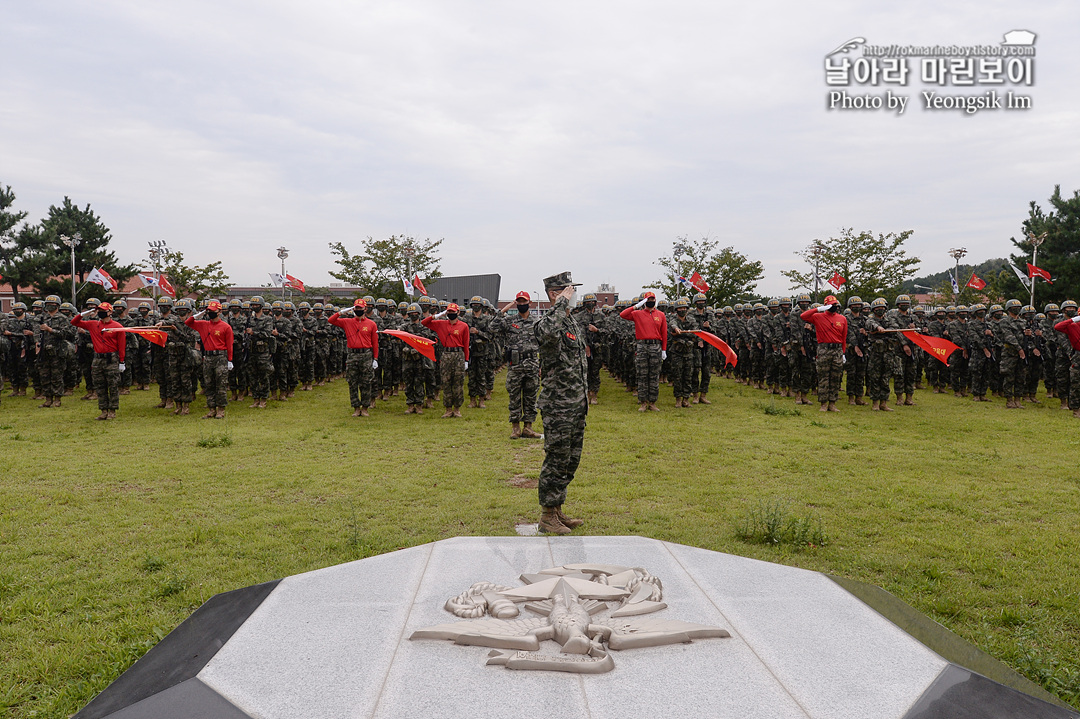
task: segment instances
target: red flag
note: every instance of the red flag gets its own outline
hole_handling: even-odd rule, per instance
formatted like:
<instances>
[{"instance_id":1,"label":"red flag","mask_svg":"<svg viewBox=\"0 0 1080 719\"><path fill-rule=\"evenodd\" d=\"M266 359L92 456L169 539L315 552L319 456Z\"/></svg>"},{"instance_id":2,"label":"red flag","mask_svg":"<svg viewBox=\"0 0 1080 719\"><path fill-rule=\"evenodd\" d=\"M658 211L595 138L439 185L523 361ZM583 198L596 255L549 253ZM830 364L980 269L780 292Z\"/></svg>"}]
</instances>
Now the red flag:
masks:
<instances>
[{"instance_id":1,"label":"red flag","mask_svg":"<svg viewBox=\"0 0 1080 719\"><path fill-rule=\"evenodd\" d=\"M696 270L690 278L691 284L700 292L704 294L708 292L710 288L708 284L704 280Z\"/></svg>"},{"instance_id":2,"label":"red flag","mask_svg":"<svg viewBox=\"0 0 1080 719\"><path fill-rule=\"evenodd\" d=\"M167 340L167 332L158 328L148 327L124 327L120 328L106 328L102 332L128 332L137 334L151 342L160 346L165 347Z\"/></svg>"},{"instance_id":3,"label":"red flag","mask_svg":"<svg viewBox=\"0 0 1080 719\"><path fill-rule=\"evenodd\" d=\"M1029 263L1027 264L1028 270L1028 276L1031 278L1040 277L1046 280L1049 284L1053 284L1050 273Z\"/></svg>"},{"instance_id":4,"label":"red flag","mask_svg":"<svg viewBox=\"0 0 1080 719\"><path fill-rule=\"evenodd\" d=\"M954 352L961 349L960 347L946 339L922 335L914 331L905 331L902 334L935 358L947 365L949 356Z\"/></svg>"},{"instance_id":5,"label":"red flag","mask_svg":"<svg viewBox=\"0 0 1080 719\"><path fill-rule=\"evenodd\" d=\"M412 283L415 289L419 291L422 295L427 296L428 294L425 287L417 275L415 275Z\"/></svg>"},{"instance_id":6,"label":"red flag","mask_svg":"<svg viewBox=\"0 0 1080 719\"><path fill-rule=\"evenodd\" d=\"M840 290L842 285L846 282L846 279L840 275L837 270L832 277L828 280L828 284L832 286L838 291Z\"/></svg>"},{"instance_id":7,"label":"red flag","mask_svg":"<svg viewBox=\"0 0 1080 719\"><path fill-rule=\"evenodd\" d=\"M698 335L706 342L719 350L727 360L727 362L733 366L737 366L737 355L726 342L715 335L703 330L692 330L691 332Z\"/></svg>"},{"instance_id":8,"label":"red flag","mask_svg":"<svg viewBox=\"0 0 1080 719\"><path fill-rule=\"evenodd\" d=\"M379 332L399 338L426 357L434 361L435 357L434 343L432 340L415 335L404 331L388 329Z\"/></svg>"},{"instance_id":9,"label":"red flag","mask_svg":"<svg viewBox=\"0 0 1080 719\"><path fill-rule=\"evenodd\" d=\"M976 276L977 275L973 272L971 277L967 283L966 282L966 287L972 288L976 290L981 290L986 287L986 282Z\"/></svg>"},{"instance_id":10,"label":"red flag","mask_svg":"<svg viewBox=\"0 0 1080 719\"><path fill-rule=\"evenodd\" d=\"M159 286L162 291L175 299L176 295L175 289L171 286L167 280L164 275L159 275Z\"/></svg>"},{"instance_id":11,"label":"red flag","mask_svg":"<svg viewBox=\"0 0 1080 719\"><path fill-rule=\"evenodd\" d=\"M302 281L289 274L285 275L287 281L286 285L301 292L305 292L304 284Z\"/></svg>"}]
</instances>

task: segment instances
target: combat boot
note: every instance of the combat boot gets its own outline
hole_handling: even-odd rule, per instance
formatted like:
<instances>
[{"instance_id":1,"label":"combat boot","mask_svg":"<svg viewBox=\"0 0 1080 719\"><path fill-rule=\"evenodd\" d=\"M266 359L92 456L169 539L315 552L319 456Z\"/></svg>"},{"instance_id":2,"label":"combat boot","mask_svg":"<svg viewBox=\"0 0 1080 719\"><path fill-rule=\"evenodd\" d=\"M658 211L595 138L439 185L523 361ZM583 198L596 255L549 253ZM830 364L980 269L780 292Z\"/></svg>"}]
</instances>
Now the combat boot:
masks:
<instances>
[{"instance_id":1,"label":"combat boot","mask_svg":"<svg viewBox=\"0 0 1080 719\"><path fill-rule=\"evenodd\" d=\"M253 404L248 407L258 409L260 406L260 402L258 399L254 399Z\"/></svg>"},{"instance_id":2,"label":"combat boot","mask_svg":"<svg viewBox=\"0 0 1080 719\"><path fill-rule=\"evenodd\" d=\"M98 420L107 420L108 418L108 410L102 410L98 417L95 418Z\"/></svg>"},{"instance_id":3,"label":"combat boot","mask_svg":"<svg viewBox=\"0 0 1080 719\"><path fill-rule=\"evenodd\" d=\"M491 401L492 391L488 390L482 399L487 401Z\"/></svg>"},{"instance_id":4,"label":"combat boot","mask_svg":"<svg viewBox=\"0 0 1080 719\"><path fill-rule=\"evenodd\" d=\"M865 400L860 396L856 396L855 399L855 404L858 406L864 406L867 404Z\"/></svg>"},{"instance_id":5,"label":"combat boot","mask_svg":"<svg viewBox=\"0 0 1080 719\"><path fill-rule=\"evenodd\" d=\"M533 438L538 439L543 437L543 435L534 431L532 428L532 422L525 422L522 429L521 436L524 438Z\"/></svg>"},{"instance_id":6,"label":"combat boot","mask_svg":"<svg viewBox=\"0 0 1080 719\"><path fill-rule=\"evenodd\" d=\"M879 407L879 411L891 412L895 410L887 406L887 400L881 400Z\"/></svg>"},{"instance_id":7,"label":"combat boot","mask_svg":"<svg viewBox=\"0 0 1080 719\"><path fill-rule=\"evenodd\" d=\"M655 402L653 402L648 404L648 409L651 411L657 412L661 411L660 409Z\"/></svg>"},{"instance_id":8,"label":"combat boot","mask_svg":"<svg viewBox=\"0 0 1080 719\"><path fill-rule=\"evenodd\" d=\"M460 411L460 405L454 407L453 414L454 417L460 418L463 416L462 415Z\"/></svg>"},{"instance_id":9,"label":"combat boot","mask_svg":"<svg viewBox=\"0 0 1080 719\"><path fill-rule=\"evenodd\" d=\"M820 405L819 411L821 412L825 412L829 411L828 403L823 401Z\"/></svg>"},{"instance_id":10,"label":"combat boot","mask_svg":"<svg viewBox=\"0 0 1080 719\"><path fill-rule=\"evenodd\" d=\"M130 395L130 388L123 388L119 390L118 394L121 395Z\"/></svg>"},{"instance_id":11,"label":"combat boot","mask_svg":"<svg viewBox=\"0 0 1080 719\"><path fill-rule=\"evenodd\" d=\"M368 417L370 416L368 411L366 407L361 407L360 410L360 416L363 417Z\"/></svg>"},{"instance_id":12,"label":"combat boot","mask_svg":"<svg viewBox=\"0 0 1080 719\"><path fill-rule=\"evenodd\" d=\"M216 416L216 408L210 407L207 412L201 419L214 419Z\"/></svg>"},{"instance_id":13,"label":"combat boot","mask_svg":"<svg viewBox=\"0 0 1080 719\"><path fill-rule=\"evenodd\" d=\"M170 398L165 401L163 408L168 409L173 409L177 406L174 400Z\"/></svg>"},{"instance_id":14,"label":"combat boot","mask_svg":"<svg viewBox=\"0 0 1080 719\"><path fill-rule=\"evenodd\" d=\"M225 419L225 408L223 407L216 408L215 419Z\"/></svg>"},{"instance_id":15,"label":"combat boot","mask_svg":"<svg viewBox=\"0 0 1080 719\"><path fill-rule=\"evenodd\" d=\"M454 417L454 412L452 407L446 409L445 413L440 417L442 418L450 418Z\"/></svg>"},{"instance_id":16,"label":"combat boot","mask_svg":"<svg viewBox=\"0 0 1080 719\"><path fill-rule=\"evenodd\" d=\"M108 410L108 415L107 419L112 420L116 419L116 410Z\"/></svg>"},{"instance_id":17,"label":"combat boot","mask_svg":"<svg viewBox=\"0 0 1080 719\"><path fill-rule=\"evenodd\" d=\"M361 415L361 409L360 407L356 407L353 412L351 416L354 417L360 417Z\"/></svg>"},{"instance_id":18,"label":"combat boot","mask_svg":"<svg viewBox=\"0 0 1080 719\"><path fill-rule=\"evenodd\" d=\"M183 402L182 407L180 414L183 415L188 415L190 411L190 403L184 403Z\"/></svg>"},{"instance_id":19,"label":"combat boot","mask_svg":"<svg viewBox=\"0 0 1080 719\"><path fill-rule=\"evenodd\" d=\"M700 404L709 405L713 404L707 398L707 393L704 392L700 393L699 392L698 401Z\"/></svg>"},{"instance_id":20,"label":"combat boot","mask_svg":"<svg viewBox=\"0 0 1080 719\"><path fill-rule=\"evenodd\" d=\"M51 408L53 405L53 401L51 397L46 397L45 400L39 407L44 408Z\"/></svg>"},{"instance_id":21,"label":"combat boot","mask_svg":"<svg viewBox=\"0 0 1080 719\"><path fill-rule=\"evenodd\" d=\"M571 530L563 524L559 518L556 508L552 507L542 507L542 513L538 525L538 530L542 533L549 533L561 535L571 534Z\"/></svg>"},{"instance_id":22,"label":"combat boot","mask_svg":"<svg viewBox=\"0 0 1080 719\"><path fill-rule=\"evenodd\" d=\"M1073 411L1073 417L1079 419L1080 419L1080 409L1076 409L1078 410Z\"/></svg>"},{"instance_id":23,"label":"combat boot","mask_svg":"<svg viewBox=\"0 0 1080 719\"><path fill-rule=\"evenodd\" d=\"M512 439L517 439L521 438L522 434L520 424L519 422L512 422L512 431L510 437Z\"/></svg>"},{"instance_id":24,"label":"combat boot","mask_svg":"<svg viewBox=\"0 0 1080 719\"><path fill-rule=\"evenodd\" d=\"M639 412L644 412L648 410L648 403L641 403L638 409Z\"/></svg>"},{"instance_id":25,"label":"combat boot","mask_svg":"<svg viewBox=\"0 0 1080 719\"><path fill-rule=\"evenodd\" d=\"M854 395L850 395L848 399L848 404L852 406L856 404Z\"/></svg>"},{"instance_id":26,"label":"combat boot","mask_svg":"<svg viewBox=\"0 0 1080 719\"><path fill-rule=\"evenodd\" d=\"M482 408L480 409L486 408L485 400L482 397L478 399L477 408Z\"/></svg>"},{"instance_id":27,"label":"combat boot","mask_svg":"<svg viewBox=\"0 0 1080 719\"><path fill-rule=\"evenodd\" d=\"M1063 409L1068 409L1068 401L1067 397L1062 397L1060 403L1061 404L1060 408Z\"/></svg>"},{"instance_id":28,"label":"combat boot","mask_svg":"<svg viewBox=\"0 0 1080 719\"><path fill-rule=\"evenodd\" d=\"M827 407L827 411L832 412L837 412L841 411L837 408L836 402L830 401Z\"/></svg>"},{"instance_id":29,"label":"combat boot","mask_svg":"<svg viewBox=\"0 0 1080 719\"><path fill-rule=\"evenodd\" d=\"M421 415L423 414L423 410L421 406L422 405L416 404L418 405L414 405L414 414Z\"/></svg>"},{"instance_id":30,"label":"combat boot","mask_svg":"<svg viewBox=\"0 0 1080 719\"><path fill-rule=\"evenodd\" d=\"M693 394L691 399L688 401L693 404L698 404L700 400L700 393L696 394Z\"/></svg>"},{"instance_id":31,"label":"combat boot","mask_svg":"<svg viewBox=\"0 0 1080 719\"><path fill-rule=\"evenodd\" d=\"M583 525L584 524L584 520L576 518L570 518L563 513L561 504L560 506L555 507L556 513L561 523L567 528L572 530Z\"/></svg>"},{"instance_id":32,"label":"combat boot","mask_svg":"<svg viewBox=\"0 0 1080 719\"><path fill-rule=\"evenodd\" d=\"M97 399L96 393L89 389L86 394L80 399L84 401Z\"/></svg>"},{"instance_id":33,"label":"combat boot","mask_svg":"<svg viewBox=\"0 0 1080 719\"><path fill-rule=\"evenodd\" d=\"M905 394L905 399L903 403L906 406L914 406L915 404L913 400L913 394Z\"/></svg>"},{"instance_id":34,"label":"combat boot","mask_svg":"<svg viewBox=\"0 0 1080 719\"><path fill-rule=\"evenodd\" d=\"M475 397L471 397L470 402L468 406L471 410L471 408L476 408L477 406L477 398Z\"/></svg>"},{"instance_id":35,"label":"combat boot","mask_svg":"<svg viewBox=\"0 0 1080 719\"><path fill-rule=\"evenodd\" d=\"M873 400L872 402L871 411L878 411L879 409L880 401L878 400Z\"/></svg>"}]
</instances>

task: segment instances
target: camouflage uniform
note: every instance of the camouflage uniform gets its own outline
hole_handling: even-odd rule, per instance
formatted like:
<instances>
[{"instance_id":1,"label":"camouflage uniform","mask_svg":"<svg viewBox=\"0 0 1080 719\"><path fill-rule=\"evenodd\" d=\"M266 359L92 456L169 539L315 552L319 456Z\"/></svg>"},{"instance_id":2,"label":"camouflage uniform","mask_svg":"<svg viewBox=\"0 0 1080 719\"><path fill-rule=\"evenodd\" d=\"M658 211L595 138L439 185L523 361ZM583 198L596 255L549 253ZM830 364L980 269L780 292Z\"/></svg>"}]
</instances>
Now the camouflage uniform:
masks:
<instances>
[{"instance_id":1,"label":"camouflage uniform","mask_svg":"<svg viewBox=\"0 0 1080 719\"><path fill-rule=\"evenodd\" d=\"M691 396L696 395L695 402L701 401L709 392L711 380L711 369L714 363L714 357L720 355L711 345L703 341L699 336L694 343L693 351L696 356L696 360L692 369ZM713 310L704 306L705 299L703 294L695 296L694 308L687 314L695 324L695 329L705 330L720 337L723 330L721 324Z\"/></svg>"},{"instance_id":2,"label":"camouflage uniform","mask_svg":"<svg viewBox=\"0 0 1080 719\"><path fill-rule=\"evenodd\" d=\"M1079 360L1074 358L1074 352L1066 334L1054 331L1054 337L1057 347L1055 362L1055 386L1057 394L1061 399L1063 406L1068 406L1071 397L1080 391L1080 387L1074 385L1072 381L1072 375ZM1057 319L1070 319L1077 315L1077 306L1074 300L1066 300L1061 306L1063 317Z\"/></svg>"},{"instance_id":3,"label":"camouflage uniform","mask_svg":"<svg viewBox=\"0 0 1080 719\"><path fill-rule=\"evenodd\" d=\"M698 359L696 349L699 338L690 332L699 329L697 319L686 311L679 317L679 309L680 303L685 308L685 300L679 300L676 304L676 313L669 321L668 327L669 367L669 378L673 386L673 393L677 406L684 406L682 400L686 400L685 406L689 406L689 399L695 392L694 370ZM704 368L703 372L708 373L708 368ZM676 330L682 331L681 335Z\"/></svg>"},{"instance_id":4,"label":"camouflage uniform","mask_svg":"<svg viewBox=\"0 0 1080 719\"><path fill-rule=\"evenodd\" d=\"M905 404L913 403L911 399L915 390L915 357L912 349L916 347L903 333L889 333L893 354L894 389L899 403L902 399L901 394L906 396ZM914 316L908 311L893 309L887 313L886 318L889 329L914 329Z\"/></svg>"},{"instance_id":5,"label":"camouflage uniform","mask_svg":"<svg viewBox=\"0 0 1080 719\"><path fill-rule=\"evenodd\" d=\"M953 352L948 359L949 376L952 389L956 396L967 395L967 363L965 349L968 341L966 321L958 315L955 319L948 322L945 331L945 337L962 349Z\"/></svg>"},{"instance_id":6,"label":"camouflage uniform","mask_svg":"<svg viewBox=\"0 0 1080 719\"><path fill-rule=\"evenodd\" d=\"M272 317L263 313L253 314L247 321L247 330L250 334L250 345L248 367L248 375L252 397L259 403L263 403L269 398L270 390L270 379L274 372L273 358L276 348L276 339L273 334L274 329L274 321Z\"/></svg>"},{"instance_id":7,"label":"camouflage uniform","mask_svg":"<svg viewBox=\"0 0 1080 719\"><path fill-rule=\"evenodd\" d=\"M328 319L322 307L317 305L312 309L316 319L315 342L314 371L315 384L320 386L326 383L330 374L330 358L331 338L333 326L329 324Z\"/></svg>"},{"instance_id":8,"label":"camouflage uniform","mask_svg":"<svg viewBox=\"0 0 1080 719\"><path fill-rule=\"evenodd\" d=\"M37 364L40 375L42 393L48 402L58 406L65 390L64 374L68 363L68 346L75 337L75 329L70 323L69 319L58 311L53 314L45 313L35 331L35 339L38 346Z\"/></svg>"},{"instance_id":9,"label":"camouflage uniform","mask_svg":"<svg viewBox=\"0 0 1080 719\"><path fill-rule=\"evenodd\" d=\"M470 327L470 356L468 374L468 394L470 398L470 406L482 404L488 391L486 375L488 364L492 361L490 355L491 336L489 329L491 319L481 311L479 316L472 311L465 313L458 318Z\"/></svg>"},{"instance_id":10,"label":"camouflage uniform","mask_svg":"<svg viewBox=\"0 0 1080 719\"><path fill-rule=\"evenodd\" d=\"M7 319L4 331L8 339L8 377L11 383L13 395L24 395L29 383L29 372L34 352L34 328L36 324L24 308L20 308L20 313Z\"/></svg>"},{"instance_id":11,"label":"camouflage uniform","mask_svg":"<svg viewBox=\"0 0 1080 719\"><path fill-rule=\"evenodd\" d=\"M867 365L867 389L870 399L876 403L886 402L889 398L889 381L893 373L891 367L892 351L889 345L889 334L878 333L879 330L888 329L886 320L883 314L873 313L866 320L865 326L868 334L869 351Z\"/></svg>"},{"instance_id":12,"label":"camouflage uniform","mask_svg":"<svg viewBox=\"0 0 1080 719\"><path fill-rule=\"evenodd\" d=\"M967 329L967 348L969 356L968 367L973 399L981 402L988 390L988 370L990 360L988 356L992 350L992 337L988 335L989 330L982 310L978 310L969 322Z\"/></svg>"},{"instance_id":13,"label":"camouflage uniform","mask_svg":"<svg viewBox=\"0 0 1080 719\"><path fill-rule=\"evenodd\" d=\"M179 312L174 311L163 322L162 328L168 332L167 350L167 380L169 387L168 396L178 403L186 405L194 401L195 389L194 372L201 369L201 356L198 363L194 360L198 355L197 347L199 339L198 334L184 323Z\"/></svg>"},{"instance_id":14,"label":"camouflage uniform","mask_svg":"<svg viewBox=\"0 0 1080 719\"><path fill-rule=\"evenodd\" d=\"M536 405L537 394L540 388L540 372L539 349L535 332L536 314L532 312L522 318L515 309L513 315L501 314L492 320L489 326L491 335L504 338L508 365L505 383L509 399L509 421L513 424L523 422L530 426L535 420L537 412Z\"/></svg>"},{"instance_id":15,"label":"camouflage uniform","mask_svg":"<svg viewBox=\"0 0 1080 719\"><path fill-rule=\"evenodd\" d=\"M862 400L866 382L866 371L868 360L867 336L865 331L866 315L862 312L860 303L857 314L852 308L844 312L848 322L848 351L846 357L846 384L845 389L850 403L859 404L865 404Z\"/></svg>"},{"instance_id":16,"label":"camouflage uniform","mask_svg":"<svg viewBox=\"0 0 1080 719\"><path fill-rule=\"evenodd\" d=\"M402 349L402 377L405 387L406 404L410 407L414 407L416 414L420 412L422 406L426 404L425 385L426 363L430 361L411 346L405 345ZM436 342L437 338L435 334L422 325L419 318L419 308L416 304L408 308L410 321L400 328L404 331Z\"/></svg>"},{"instance_id":17,"label":"camouflage uniform","mask_svg":"<svg viewBox=\"0 0 1080 719\"><path fill-rule=\"evenodd\" d=\"M299 310L299 318L301 325L301 338L299 345L298 380L304 390L311 390L315 380L315 335L318 323L310 308L305 306L308 303L301 303Z\"/></svg>"},{"instance_id":18,"label":"camouflage uniform","mask_svg":"<svg viewBox=\"0 0 1080 719\"><path fill-rule=\"evenodd\" d=\"M1023 351L1025 324L1016 313L1009 312L998 324L998 331L1003 347L1000 362L1000 372L1002 376L1002 390L1005 397L1008 401L1007 408L1019 407L1018 399L1023 395L1025 384L1025 369L1024 358L1020 358L1020 352Z\"/></svg>"}]
</instances>

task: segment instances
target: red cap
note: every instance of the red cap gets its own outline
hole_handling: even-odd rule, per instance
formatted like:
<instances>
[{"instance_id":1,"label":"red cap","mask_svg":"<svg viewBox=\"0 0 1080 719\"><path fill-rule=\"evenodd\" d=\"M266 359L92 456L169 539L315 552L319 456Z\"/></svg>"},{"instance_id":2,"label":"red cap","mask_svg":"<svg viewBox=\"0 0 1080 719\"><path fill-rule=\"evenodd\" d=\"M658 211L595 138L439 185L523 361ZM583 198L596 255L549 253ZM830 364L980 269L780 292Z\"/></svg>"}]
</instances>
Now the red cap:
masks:
<instances>
[{"instance_id":1,"label":"red cap","mask_svg":"<svg viewBox=\"0 0 1080 719\"><path fill-rule=\"evenodd\" d=\"M525 291L519 291L516 296L515 300L523 299L527 302L531 301L530 295Z\"/></svg>"},{"instance_id":2,"label":"red cap","mask_svg":"<svg viewBox=\"0 0 1080 719\"><path fill-rule=\"evenodd\" d=\"M220 302L216 300L210 300L207 305L207 310L218 312L223 308Z\"/></svg>"},{"instance_id":3,"label":"red cap","mask_svg":"<svg viewBox=\"0 0 1080 719\"><path fill-rule=\"evenodd\" d=\"M833 305L839 303L836 297L832 295L827 295L824 301L824 305Z\"/></svg>"},{"instance_id":4,"label":"red cap","mask_svg":"<svg viewBox=\"0 0 1080 719\"><path fill-rule=\"evenodd\" d=\"M354 300L353 305L355 308L366 309L366 301L362 298L358 298Z\"/></svg>"},{"instance_id":5,"label":"red cap","mask_svg":"<svg viewBox=\"0 0 1080 719\"><path fill-rule=\"evenodd\" d=\"M459 312L460 310L459 306L455 303L450 303L447 308L446 312Z\"/></svg>"},{"instance_id":6,"label":"red cap","mask_svg":"<svg viewBox=\"0 0 1080 719\"><path fill-rule=\"evenodd\" d=\"M654 298L654 300L656 296L654 292L650 291L646 291L642 296L644 298Z\"/></svg>"},{"instance_id":7,"label":"red cap","mask_svg":"<svg viewBox=\"0 0 1080 719\"><path fill-rule=\"evenodd\" d=\"M103 310L109 312L113 309L111 304L107 302L103 302L98 305L98 310Z\"/></svg>"}]
</instances>

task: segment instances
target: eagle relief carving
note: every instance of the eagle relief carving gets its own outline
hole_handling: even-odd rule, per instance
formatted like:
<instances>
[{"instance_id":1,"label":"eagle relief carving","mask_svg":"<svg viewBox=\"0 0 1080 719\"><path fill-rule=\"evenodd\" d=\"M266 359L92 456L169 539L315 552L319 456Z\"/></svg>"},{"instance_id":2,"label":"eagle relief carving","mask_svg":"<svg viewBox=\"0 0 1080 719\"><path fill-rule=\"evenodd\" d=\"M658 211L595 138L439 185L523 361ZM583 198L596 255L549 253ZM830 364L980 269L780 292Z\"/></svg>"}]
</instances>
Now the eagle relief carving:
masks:
<instances>
[{"instance_id":1,"label":"eagle relief carving","mask_svg":"<svg viewBox=\"0 0 1080 719\"><path fill-rule=\"evenodd\" d=\"M651 616L666 607L661 580L641 568L593 564L570 564L519 577L525 586L514 588L481 581L446 602L445 609L463 620L416 630L409 639L447 639L459 644L492 648L486 664L504 666L508 669L560 671L578 673L603 673L615 668L610 651L690 642L694 639L730 637L729 632L719 627ZM559 653L543 653L541 643L550 640L560 645ZM519 605L532 614L523 617Z\"/></svg>"}]
</instances>

